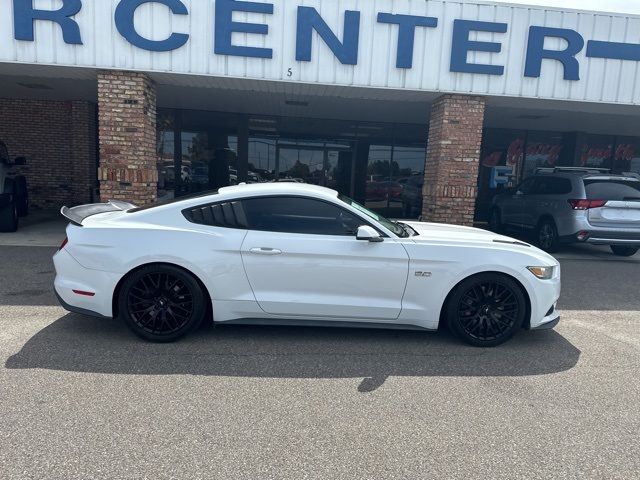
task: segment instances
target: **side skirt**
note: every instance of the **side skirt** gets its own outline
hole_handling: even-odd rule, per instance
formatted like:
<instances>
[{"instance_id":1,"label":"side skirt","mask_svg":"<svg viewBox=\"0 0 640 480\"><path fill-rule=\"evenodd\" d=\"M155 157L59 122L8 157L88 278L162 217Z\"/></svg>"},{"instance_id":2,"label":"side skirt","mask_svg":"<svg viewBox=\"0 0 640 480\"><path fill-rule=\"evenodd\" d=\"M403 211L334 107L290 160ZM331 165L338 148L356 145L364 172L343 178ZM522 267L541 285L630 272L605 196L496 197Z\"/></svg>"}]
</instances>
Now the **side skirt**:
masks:
<instances>
[{"instance_id":1,"label":"side skirt","mask_svg":"<svg viewBox=\"0 0 640 480\"><path fill-rule=\"evenodd\" d=\"M296 326L346 328L363 328L374 329L397 330L432 331L438 331L435 329L428 329L414 325L404 324L392 324L372 322L339 321L329 320L300 320L278 319L244 318L217 322L213 324L222 325L230 324L233 325L252 325L275 326Z\"/></svg>"}]
</instances>

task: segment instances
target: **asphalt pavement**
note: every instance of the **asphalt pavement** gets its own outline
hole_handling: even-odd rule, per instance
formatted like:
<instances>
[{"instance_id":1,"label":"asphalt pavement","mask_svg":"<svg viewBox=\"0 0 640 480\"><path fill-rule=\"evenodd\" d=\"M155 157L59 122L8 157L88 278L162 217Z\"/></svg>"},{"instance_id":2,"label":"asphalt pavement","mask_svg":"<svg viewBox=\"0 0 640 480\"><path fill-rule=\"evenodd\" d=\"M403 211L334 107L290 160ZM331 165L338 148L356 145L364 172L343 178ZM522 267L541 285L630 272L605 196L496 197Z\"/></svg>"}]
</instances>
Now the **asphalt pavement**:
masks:
<instances>
[{"instance_id":1,"label":"asphalt pavement","mask_svg":"<svg viewBox=\"0 0 640 480\"><path fill-rule=\"evenodd\" d=\"M0 479L204 478L227 479L432 479L436 478L547 479L627 479L640 478L640 257L617 259L603 250L572 250L559 254L563 271L562 321L554 331L523 332L506 345L491 350L468 347L446 333L277 327L208 327L175 344L159 345L138 341L119 321L88 318L66 312L58 306L51 289L53 271L51 247L15 247L2 245L0 251Z\"/></svg>"}]
</instances>

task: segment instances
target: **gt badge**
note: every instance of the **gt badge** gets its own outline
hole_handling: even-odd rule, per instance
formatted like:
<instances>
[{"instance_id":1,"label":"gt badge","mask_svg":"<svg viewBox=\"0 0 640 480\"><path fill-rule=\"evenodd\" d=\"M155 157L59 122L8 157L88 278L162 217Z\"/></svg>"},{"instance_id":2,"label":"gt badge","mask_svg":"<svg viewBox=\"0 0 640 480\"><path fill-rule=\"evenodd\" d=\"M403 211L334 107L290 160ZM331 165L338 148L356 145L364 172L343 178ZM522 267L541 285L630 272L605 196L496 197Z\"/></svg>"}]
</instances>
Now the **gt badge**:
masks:
<instances>
[{"instance_id":1,"label":"gt badge","mask_svg":"<svg viewBox=\"0 0 640 480\"><path fill-rule=\"evenodd\" d=\"M416 271L415 274L416 277L431 277L432 275L432 273L430 272Z\"/></svg>"}]
</instances>

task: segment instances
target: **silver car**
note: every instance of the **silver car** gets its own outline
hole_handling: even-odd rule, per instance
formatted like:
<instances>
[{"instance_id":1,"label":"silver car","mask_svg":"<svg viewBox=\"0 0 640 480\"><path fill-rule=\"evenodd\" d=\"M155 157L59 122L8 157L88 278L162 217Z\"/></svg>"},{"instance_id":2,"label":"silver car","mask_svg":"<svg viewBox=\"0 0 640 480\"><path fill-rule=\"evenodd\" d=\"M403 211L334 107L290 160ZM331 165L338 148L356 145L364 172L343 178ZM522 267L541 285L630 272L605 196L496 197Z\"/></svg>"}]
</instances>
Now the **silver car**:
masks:
<instances>
[{"instance_id":1,"label":"silver car","mask_svg":"<svg viewBox=\"0 0 640 480\"><path fill-rule=\"evenodd\" d=\"M506 191L494 197L490 217L490 226L495 232L508 228L515 228L535 233L539 246L549 252L557 251L561 244L574 243L586 243L598 245L609 245L614 254L621 256L631 256L636 254L640 247L640 177L636 174L612 174L596 169L555 168L538 170L535 175L526 179L517 187Z\"/></svg>"}]
</instances>

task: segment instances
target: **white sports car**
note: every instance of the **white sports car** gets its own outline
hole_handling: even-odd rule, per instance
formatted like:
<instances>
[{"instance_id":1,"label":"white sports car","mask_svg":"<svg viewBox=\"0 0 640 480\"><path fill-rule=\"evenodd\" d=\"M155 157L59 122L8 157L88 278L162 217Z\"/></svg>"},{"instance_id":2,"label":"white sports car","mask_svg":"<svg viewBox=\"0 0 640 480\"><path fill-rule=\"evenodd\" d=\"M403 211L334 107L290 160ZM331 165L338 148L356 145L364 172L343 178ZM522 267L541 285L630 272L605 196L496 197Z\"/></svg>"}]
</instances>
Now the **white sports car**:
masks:
<instances>
[{"instance_id":1,"label":"white sports car","mask_svg":"<svg viewBox=\"0 0 640 480\"><path fill-rule=\"evenodd\" d=\"M478 229L450 225L390 221L332 190L309 185L282 182L225 187L216 192L141 209L120 201L61 209L70 222L64 242L54 257L56 271L55 290L62 305L70 311L105 317L121 317L134 332L147 340L172 341L195 329L205 319L221 324L324 325L435 330L445 323L466 342L479 346L496 346L523 329L553 328L560 319L555 307L560 294L560 266L553 257L525 243Z\"/></svg>"}]
</instances>

